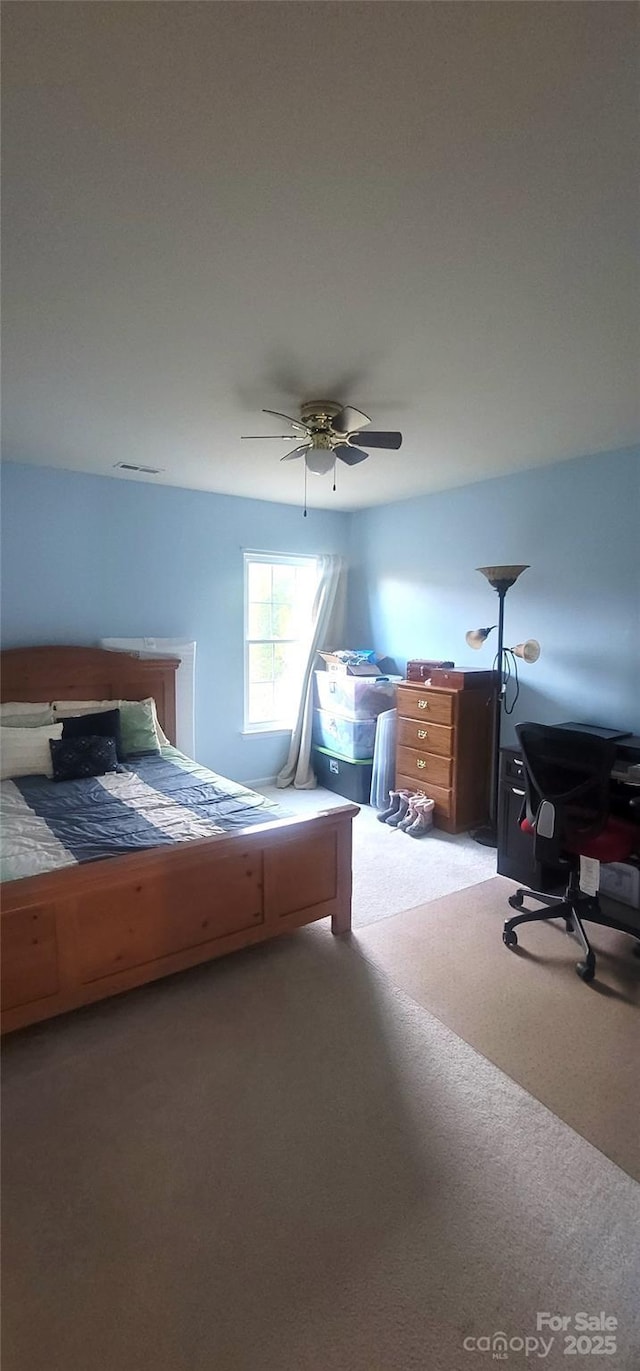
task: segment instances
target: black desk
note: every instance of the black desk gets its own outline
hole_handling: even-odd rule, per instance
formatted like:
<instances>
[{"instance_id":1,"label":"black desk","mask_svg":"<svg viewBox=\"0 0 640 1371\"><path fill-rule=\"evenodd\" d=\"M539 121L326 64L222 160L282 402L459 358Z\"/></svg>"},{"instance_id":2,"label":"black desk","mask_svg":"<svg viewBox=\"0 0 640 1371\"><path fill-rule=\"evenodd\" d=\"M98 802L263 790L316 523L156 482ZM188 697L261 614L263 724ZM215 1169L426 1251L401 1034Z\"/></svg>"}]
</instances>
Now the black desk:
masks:
<instances>
[{"instance_id":1,"label":"black desk","mask_svg":"<svg viewBox=\"0 0 640 1371\"><path fill-rule=\"evenodd\" d=\"M627 771L629 767L640 765L640 736L631 735L627 737L616 741L616 757L613 774L614 778L622 777L623 773Z\"/></svg>"},{"instance_id":2,"label":"black desk","mask_svg":"<svg viewBox=\"0 0 640 1371\"><path fill-rule=\"evenodd\" d=\"M506 747L501 749L499 777L497 871L524 886L534 889L552 891L558 889L559 881L557 869L544 867L534 859L532 835L524 833L519 826L524 797L523 766L520 752L516 748ZM611 812L640 825L640 808L630 809L630 800L635 796L640 796L640 778L629 778L629 768L640 765L640 735L630 735L616 741L616 756L612 773L610 797Z\"/></svg>"}]
</instances>

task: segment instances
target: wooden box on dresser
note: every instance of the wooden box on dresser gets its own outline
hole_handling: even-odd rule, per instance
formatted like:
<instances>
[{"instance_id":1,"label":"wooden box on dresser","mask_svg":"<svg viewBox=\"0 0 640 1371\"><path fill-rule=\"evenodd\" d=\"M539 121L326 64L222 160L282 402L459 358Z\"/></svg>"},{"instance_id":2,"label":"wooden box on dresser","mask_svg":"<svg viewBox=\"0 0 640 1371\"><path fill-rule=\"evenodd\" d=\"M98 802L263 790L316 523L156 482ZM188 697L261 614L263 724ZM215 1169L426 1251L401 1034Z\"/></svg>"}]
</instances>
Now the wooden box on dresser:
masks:
<instances>
[{"instance_id":1,"label":"wooden box on dresser","mask_svg":"<svg viewBox=\"0 0 640 1371\"><path fill-rule=\"evenodd\" d=\"M438 827L454 834L486 822L489 813L492 734L496 677L492 671L473 671L439 670L424 684L405 681L397 686L396 787L424 791L435 800L434 823Z\"/></svg>"}]
</instances>

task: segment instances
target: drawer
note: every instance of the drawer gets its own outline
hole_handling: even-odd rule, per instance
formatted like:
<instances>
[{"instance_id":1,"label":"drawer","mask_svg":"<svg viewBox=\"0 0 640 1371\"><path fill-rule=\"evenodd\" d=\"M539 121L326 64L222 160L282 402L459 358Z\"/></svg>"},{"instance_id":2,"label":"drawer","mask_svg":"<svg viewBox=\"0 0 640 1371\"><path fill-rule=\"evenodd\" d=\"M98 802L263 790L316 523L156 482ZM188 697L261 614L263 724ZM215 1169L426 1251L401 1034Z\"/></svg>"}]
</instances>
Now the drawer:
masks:
<instances>
[{"instance_id":1,"label":"drawer","mask_svg":"<svg viewBox=\"0 0 640 1371\"><path fill-rule=\"evenodd\" d=\"M524 768L521 758L511 753L503 752L501 756L501 777L522 785L524 784Z\"/></svg>"},{"instance_id":2,"label":"drawer","mask_svg":"<svg viewBox=\"0 0 640 1371\"><path fill-rule=\"evenodd\" d=\"M433 723L426 719L414 720L406 718L398 718L397 729L397 740L399 745L420 751L427 751L431 754L448 757L453 757L453 742L454 732L453 728Z\"/></svg>"},{"instance_id":3,"label":"drawer","mask_svg":"<svg viewBox=\"0 0 640 1371\"><path fill-rule=\"evenodd\" d=\"M445 789L450 788L451 784L452 762L450 758L417 751L412 748L398 746L397 750L396 767L397 771L412 778L414 785L429 790L429 782Z\"/></svg>"},{"instance_id":4,"label":"drawer","mask_svg":"<svg viewBox=\"0 0 640 1371\"><path fill-rule=\"evenodd\" d=\"M453 812L453 792L448 789L429 784L428 789L428 794L435 802L435 819L451 819ZM410 776L400 774L396 776L396 788L412 789L416 788L415 778Z\"/></svg>"},{"instance_id":5,"label":"drawer","mask_svg":"<svg viewBox=\"0 0 640 1371\"><path fill-rule=\"evenodd\" d=\"M397 705L398 717L422 720L427 718L433 722L450 726L453 721L453 714L454 702L452 693L427 689L421 690L408 689L398 685L397 692Z\"/></svg>"}]
</instances>

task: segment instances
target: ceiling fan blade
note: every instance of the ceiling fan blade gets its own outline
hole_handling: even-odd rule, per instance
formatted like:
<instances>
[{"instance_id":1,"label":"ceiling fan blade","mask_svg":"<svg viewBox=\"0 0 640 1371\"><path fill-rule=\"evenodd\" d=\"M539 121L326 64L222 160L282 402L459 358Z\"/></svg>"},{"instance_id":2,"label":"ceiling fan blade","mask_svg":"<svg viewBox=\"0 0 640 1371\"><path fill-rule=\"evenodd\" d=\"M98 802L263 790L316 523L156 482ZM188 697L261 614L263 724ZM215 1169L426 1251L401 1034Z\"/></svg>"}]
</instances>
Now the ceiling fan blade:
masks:
<instances>
[{"instance_id":1,"label":"ceiling fan blade","mask_svg":"<svg viewBox=\"0 0 640 1371\"><path fill-rule=\"evenodd\" d=\"M349 406L345 406L340 412L332 421L332 426L335 432L343 434L357 431L370 424L371 420L367 415Z\"/></svg>"},{"instance_id":2,"label":"ceiling fan blade","mask_svg":"<svg viewBox=\"0 0 640 1371\"><path fill-rule=\"evenodd\" d=\"M301 456L309 451L311 446L310 444L304 444L285 454L280 460L283 461L288 461Z\"/></svg>"},{"instance_id":3,"label":"ceiling fan blade","mask_svg":"<svg viewBox=\"0 0 640 1371\"><path fill-rule=\"evenodd\" d=\"M334 450L337 456L348 465L354 465L359 463L366 459L369 454L349 444L339 444Z\"/></svg>"},{"instance_id":4,"label":"ceiling fan blade","mask_svg":"<svg viewBox=\"0 0 640 1371\"><path fill-rule=\"evenodd\" d=\"M368 447L391 449L399 449L402 443L402 434L398 432L392 432L374 431L362 435L361 441Z\"/></svg>"},{"instance_id":5,"label":"ceiling fan blade","mask_svg":"<svg viewBox=\"0 0 640 1371\"><path fill-rule=\"evenodd\" d=\"M276 438L279 440L283 440L292 441L301 435L294 434L281 434L275 435L272 434L268 435L241 435L241 440L263 440Z\"/></svg>"},{"instance_id":6,"label":"ceiling fan blade","mask_svg":"<svg viewBox=\"0 0 640 1371\"><path fill-rule=\"evenodd\" d=\"M309 431L307 425L300 421L284 414L264 408L262 412L285 419L296 431L302 434L307 434Z\"/></svg>"},{"instance_id":7,"label":"ceiling fan blade","mask_svg":"<svg viewBox=\"0 0 640 1371\"><path fill-rule=\"evenodd\" d=\"M315 474L324 475L334 466L335 460L335 456L334 451L325 449L315 449L311 448L306 457L306 465L308 470Z\"/></svg>"}]
</instances>

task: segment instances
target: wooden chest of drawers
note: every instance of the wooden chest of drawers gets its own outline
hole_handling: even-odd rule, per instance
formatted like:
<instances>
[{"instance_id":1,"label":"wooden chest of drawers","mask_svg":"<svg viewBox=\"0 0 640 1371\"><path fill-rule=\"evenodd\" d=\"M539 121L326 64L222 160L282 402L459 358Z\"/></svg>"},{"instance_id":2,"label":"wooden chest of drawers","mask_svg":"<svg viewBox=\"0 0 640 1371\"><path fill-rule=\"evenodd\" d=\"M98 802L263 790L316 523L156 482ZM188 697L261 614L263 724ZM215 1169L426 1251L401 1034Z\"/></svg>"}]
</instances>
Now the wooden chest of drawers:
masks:
<instances>
[{"instance_id":1,"label":"wooden chest of drawers","mask_svg":"<svg viewBox=\"0 0 640 1371\"><path fill-rule=\"evenodd\" d=\"M397 686L397 708L396 787L424 791L435 800L435 825L447 831L458 832L483 824L488 817L490 793L491 751L495 678L493 671L456 672L450 674L450 684L426 685L406 681ZM447 673L439 672L440 681Z\"/></svg>"}]
</instances>

